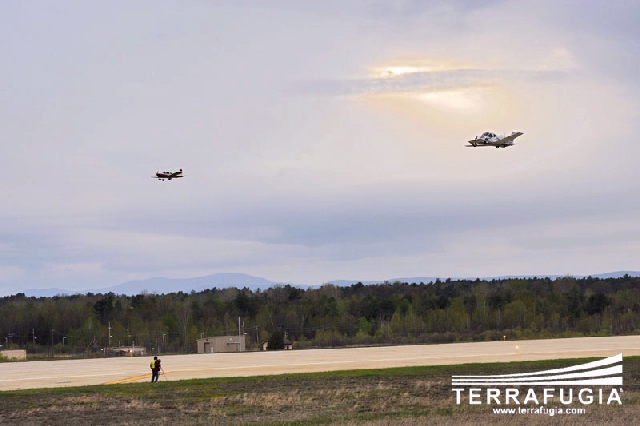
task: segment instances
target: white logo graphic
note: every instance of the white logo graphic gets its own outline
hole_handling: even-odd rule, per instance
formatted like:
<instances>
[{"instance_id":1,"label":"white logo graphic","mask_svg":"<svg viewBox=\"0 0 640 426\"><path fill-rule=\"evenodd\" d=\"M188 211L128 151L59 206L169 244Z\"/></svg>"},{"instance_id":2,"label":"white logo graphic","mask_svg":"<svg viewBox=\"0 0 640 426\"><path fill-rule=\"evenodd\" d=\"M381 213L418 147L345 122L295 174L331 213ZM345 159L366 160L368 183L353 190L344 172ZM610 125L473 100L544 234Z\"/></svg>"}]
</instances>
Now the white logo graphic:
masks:
<instances>
[{"instance_id":1,"label":"white logo graphic","mask_svg":"<svg viewBox=\"0 0 640 426\"><path fill-rule=\"evenodd\" d=\"M465 386L473 385L478 386L544 386L551 385L574 386L622 386L622 379L622 353L614 356L580 365L559 369L555 369L531 373L526 373L479 376L452 376L452 385Z\"/></svg>"}]
</instances>

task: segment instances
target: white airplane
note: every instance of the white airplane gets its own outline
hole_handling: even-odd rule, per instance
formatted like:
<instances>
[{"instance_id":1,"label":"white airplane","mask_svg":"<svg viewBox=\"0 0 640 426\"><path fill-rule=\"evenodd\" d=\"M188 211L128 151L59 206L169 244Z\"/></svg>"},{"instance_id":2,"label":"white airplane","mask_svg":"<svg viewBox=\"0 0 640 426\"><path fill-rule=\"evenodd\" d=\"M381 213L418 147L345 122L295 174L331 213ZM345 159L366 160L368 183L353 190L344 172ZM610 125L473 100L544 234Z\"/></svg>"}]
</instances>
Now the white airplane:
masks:
<instances>
[{"instance_id":1,"label":"white airplane","mask_svg":"<svg viewBox=\"0 0 640 426\"><path fill-rule=\"evenodd\" d=\"M511 136L497 135L491 132L484 132L481 136L476 136L474 140L468 141L469 145L464 145L467 147L493 146L497 148L505 148L514 145L514 140L524 134L521 132L512 132Z\"/></svg>"},{"instance_id":2,"label":"white airplane","mask_svg":"<svg viewBox=\"0 0 640 426\"><path fill-rule=\"evenodd\" d=\"M183 171L181 168L179 171L175 172L167 172L169 171L161 172L156 172L155 176L151 176L154 178L164 181L165 179L170 180L176 178L180 178L184 177L183 175Z\"/></svg>"}]
</instances>

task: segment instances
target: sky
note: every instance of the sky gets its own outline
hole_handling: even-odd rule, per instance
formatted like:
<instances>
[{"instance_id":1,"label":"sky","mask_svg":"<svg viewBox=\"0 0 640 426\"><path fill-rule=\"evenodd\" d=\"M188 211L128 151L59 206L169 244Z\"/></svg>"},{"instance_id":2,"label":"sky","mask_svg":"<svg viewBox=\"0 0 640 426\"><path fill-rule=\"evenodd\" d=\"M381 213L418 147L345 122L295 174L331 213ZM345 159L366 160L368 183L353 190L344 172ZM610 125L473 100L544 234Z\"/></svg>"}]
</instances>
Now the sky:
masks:
<instances>
[{"instance_id":1,"label":"sky","mask_svg":"<svg viewBox=\"0 0 640 426\"><path fill-rule=\"evenodd\" d=\"M284 283L316 285L336 279L373 280L417 276L464 277L559 274L585 275L622 270L640 270L640 143L640 27L640 4L636 1L321 1L111 1L34 1L5 3L0 19L0 156L4 175L0 183L0 295L32 288L93 289L151 277L187 278L222 272L240 272ZM464 147L467 141L488 130L500 134L523 131L515 146L504 149ZM185 178L164 182L151 178L156 171L184 169Z\"/></svg>"}]
</instances>

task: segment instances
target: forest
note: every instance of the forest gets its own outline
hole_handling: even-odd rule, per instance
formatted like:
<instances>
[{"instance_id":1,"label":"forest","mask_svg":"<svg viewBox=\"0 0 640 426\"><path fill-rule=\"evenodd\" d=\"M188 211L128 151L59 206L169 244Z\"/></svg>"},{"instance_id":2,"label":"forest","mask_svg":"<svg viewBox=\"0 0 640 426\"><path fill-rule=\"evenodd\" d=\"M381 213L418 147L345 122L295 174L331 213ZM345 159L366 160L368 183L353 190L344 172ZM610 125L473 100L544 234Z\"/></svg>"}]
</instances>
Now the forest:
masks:
<instances>
[{"instance_id":1,"label":"forest","mask_svg":"<svg viewBox=\"0 0 640 426\"><path fill-rule=\"evenodd\" d=\"M90 293L42 298L28 297L20 293L0 299L0 337L5 348L19 348L45 356L100 356L109 352L107 348L121 346L145 347L149 352L170 353L196 353L196 339L203 337L246 334L246 350L258 350L262 343L276 336L293 341L293 349L370 345L433 343L633 334L640 333L640 278L625 276L621 278L576 278L568 276L556 279L538 278L491 280L438 280L428 283L386 283L374 285L356 284L344 287L327 284L317 288L300 288L289 285L278 285L265 290L227 288L185 293L123 295Z\"/></svg>"}]
</instances>

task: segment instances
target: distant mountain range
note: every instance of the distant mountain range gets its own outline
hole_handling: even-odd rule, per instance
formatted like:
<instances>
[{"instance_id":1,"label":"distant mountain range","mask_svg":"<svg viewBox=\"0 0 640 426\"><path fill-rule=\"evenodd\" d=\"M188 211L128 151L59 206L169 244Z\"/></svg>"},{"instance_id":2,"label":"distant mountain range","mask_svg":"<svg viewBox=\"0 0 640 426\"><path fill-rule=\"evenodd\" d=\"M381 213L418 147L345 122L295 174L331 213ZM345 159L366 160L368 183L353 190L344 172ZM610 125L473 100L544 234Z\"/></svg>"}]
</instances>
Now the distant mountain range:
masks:
<instances>
[{"instance_id":1,"label":"distant mountain range","mask_svg":"<svg viewBox=\"0 0 640 426\"><path fill-rule=\"evenodd\" d=\"M24 291L26 296L49 297L60 294L66 294L107 293L111 292L115 294L136 295L144 292L162 294L177 292L181 291L186 292L194 291L198 292L213 288L242 288L246 287L252 290L267 289L279 284L262 278L240 273L218 273L212 275L190 278L172 278L158 277L141 280L134 280L110 287L77 291L71 291L57 288L45 289L29 289Z\"/></svg>"},{"instance_id":2,"label":"distant mountain range","mask_svg":"<svg viewBox=\"0 0 640 426\"><path fill-rule=\"evenodd\" d=\"M177 292L199 292L206 289L219 288L248 288L254 291L259 289L264 290L274 286L287 284L273 281L241 273L219 273L211 275L191 278L168 278L160 277L126 282L118 285L99 289L90 289L78 291L71 291L57 288L41 289L27 289L22 292L28 297L51 297L57 295L62 295L94 293L109 293L129 295L136 295L144 292L162 294ZM326 282L338 286L349 286L360 282L367 285L389 282L427 283L434 282L438 279L444 280L449 277L403 277L376 281L350 280L334 280ZM594 278L618 278L627 275L634 277L640 277L640 271L618 271L606 273L589 275ZM480 277L481 280L489 280L496 279L546 277L553 279L559 278L564 275L511 275L495 277ZM295 287L314 288L321 285L307 285L289 284ZM451 276L451 280L475 280L476 277L455 278ZM587 276L574 276L581 279Z\"/></svg>"}]
</instances>

